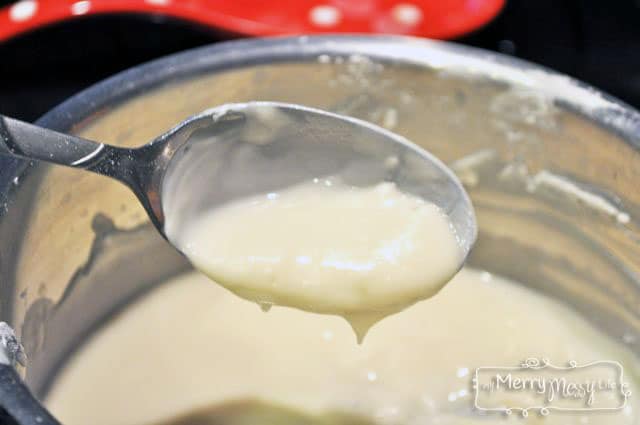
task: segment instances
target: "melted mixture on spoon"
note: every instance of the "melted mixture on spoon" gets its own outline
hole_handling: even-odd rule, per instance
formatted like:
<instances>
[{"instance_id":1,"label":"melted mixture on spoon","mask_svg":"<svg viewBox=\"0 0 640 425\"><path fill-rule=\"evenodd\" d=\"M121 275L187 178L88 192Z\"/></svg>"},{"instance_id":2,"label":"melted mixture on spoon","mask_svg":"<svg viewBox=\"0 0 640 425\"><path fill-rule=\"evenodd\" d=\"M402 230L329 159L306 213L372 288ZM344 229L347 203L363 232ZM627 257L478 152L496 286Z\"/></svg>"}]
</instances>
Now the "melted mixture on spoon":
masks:
<instances>
[{"instance_id":1,"label":"melted mixture on spoon","mask_svg":"<svg viewBox=\"0 0 640 425\"><path fill-rule=\"evenodd\" d=\"M340 315L350 322L360 342L374 323L436 293L460 268L463 256L452 226L447 217L437 206L417 197L400 192L393 183L384 183L368 188L357 188L341 185L331 181L316 179L312 182L274 193L269 193L238 201L202 215L169 237L197 267L215 281L242 297L258 303L266 310L273 304L292 307L313 312Z\"/></svg>"}]
</instances>

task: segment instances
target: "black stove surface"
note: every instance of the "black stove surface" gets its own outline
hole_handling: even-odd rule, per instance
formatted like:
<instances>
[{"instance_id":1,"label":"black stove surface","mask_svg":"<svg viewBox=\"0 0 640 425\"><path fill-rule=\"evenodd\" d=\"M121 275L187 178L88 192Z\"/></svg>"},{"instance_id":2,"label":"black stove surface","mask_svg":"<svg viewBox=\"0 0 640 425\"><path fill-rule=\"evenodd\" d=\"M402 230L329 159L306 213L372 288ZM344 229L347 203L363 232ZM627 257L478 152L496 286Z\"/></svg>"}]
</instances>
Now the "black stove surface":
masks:
<instances>
[{"instance_id":1,"label":"black stove surface","mask_svg":"<svg viewBox=\"0 0 640 425\"><path fill-rule=\"evenodd\" d=\"M31 121L74 93L116 72L163 55L227 39L233 36L172 19L155 16L129 15L114 15L81 19L40 30L0 45L0 113ZM508 54L538 63L583 80L635 106L640 109L640 0L507 0L507 5L498 18L484 28L455 41ZM11 2L0 0L0 5Z\"/></svg>"}]
</instances>

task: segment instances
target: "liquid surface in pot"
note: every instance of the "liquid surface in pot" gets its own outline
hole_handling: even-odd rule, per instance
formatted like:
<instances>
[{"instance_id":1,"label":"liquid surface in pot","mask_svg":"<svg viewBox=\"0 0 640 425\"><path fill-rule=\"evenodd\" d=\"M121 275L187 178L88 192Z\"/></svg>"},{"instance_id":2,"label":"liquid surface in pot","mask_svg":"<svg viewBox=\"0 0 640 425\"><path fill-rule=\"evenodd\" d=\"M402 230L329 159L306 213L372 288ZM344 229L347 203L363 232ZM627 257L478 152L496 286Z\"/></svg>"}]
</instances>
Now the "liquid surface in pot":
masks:
<instances>
[{"instance_id":1,"label":"liquid surface in pot","mask_svg":"<svg viewBox=\"0 0 640 425\"><path fill-rule=\"evenodd\" d=\"M445 214L434 204L399 191L393 183L381 183L373 187L359 188L344 185L335 179L314 179L314 181L276 192L258 195L210 210L174 229L169 238L191 261L198 269L239 296L258 303L267 310L273 304L293 307L312 312L341 315L351 324L360 341L374 323L436 293L459 269L463 256L452 225Z\"/></svg>"},{"instance_id":2,"label":"liquid surface in pot","mask_svg":"<svg viewBox=\"0 0 640 425\"><path fill-rule=\"evenodd\" d=\"M301 425L474 425L501 424L506 422L553 425L634 425L640 422L640 406L637 398L640 364L629 350L598 331L570 308L520 285L485 272L464 268L437 296L414 305L374 326L361 346L354 343L350 327L338 317L276 306L266 315L255 304L238 297L194 272L163 284L123 312L77 352L54 384L45 404L67 425L223 425ZM561 366L572 360L581 365L607 359L621 363L632 394L623 410L606 413L591 412L566 414L554 412L543 418L532 412L524 422L515 412L510 418L498 413L482 415L474 408L472 381L476 368L490 366L517 366L530 357L545 358ZM532 404L539 399L508 391L493 401ZM615 391L595 393L596 405L615 403ZM596 368L589 371L589 379L606 378L608 369Z\"/></svg>"}]
</instances>

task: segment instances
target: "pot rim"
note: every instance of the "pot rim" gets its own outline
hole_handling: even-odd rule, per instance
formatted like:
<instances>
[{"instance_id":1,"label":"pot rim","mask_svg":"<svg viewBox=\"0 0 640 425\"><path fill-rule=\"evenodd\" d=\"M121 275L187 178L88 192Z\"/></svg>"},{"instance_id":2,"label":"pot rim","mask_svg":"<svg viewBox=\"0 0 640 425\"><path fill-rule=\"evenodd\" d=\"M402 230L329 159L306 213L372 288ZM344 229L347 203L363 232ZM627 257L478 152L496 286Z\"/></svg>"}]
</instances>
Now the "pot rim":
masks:
<instances>
[{"instance_id":1,"label":"pot rim","mask_svg":"<svg viewBox=\"0 0 640 425\"><path fill-rule=\"evenodd\" d=\"M226 41L192 49L162 57L125 70L95 84L64 101L37 120L37 124L60 131L72 131L79 124L84 125L110 105L114 105L169 81L175 82L213 71L220 71L245 66L298 59L314 60L323 54L346 57L360 56L389 61L397 61L444 70L450 75L485 78L540 94L575 111L617 134L640 150L640 112L620 100L576 79L536 64L506 55L455 43L406 36L344 35L271 37Z\"/></svg>"}]
</instances>

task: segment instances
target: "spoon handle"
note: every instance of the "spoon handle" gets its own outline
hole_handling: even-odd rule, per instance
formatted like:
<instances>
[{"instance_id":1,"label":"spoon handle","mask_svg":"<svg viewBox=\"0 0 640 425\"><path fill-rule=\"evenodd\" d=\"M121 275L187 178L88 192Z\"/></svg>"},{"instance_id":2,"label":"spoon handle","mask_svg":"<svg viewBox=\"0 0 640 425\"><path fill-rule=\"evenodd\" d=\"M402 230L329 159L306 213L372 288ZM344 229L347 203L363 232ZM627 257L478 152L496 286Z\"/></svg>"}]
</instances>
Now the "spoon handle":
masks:
<instances>
[{"instance_id":1,"label":"spoon handle","mask_svg":"<svg viewBox=\"0 0 640 425\"><path fill-rule=\"evenodd\" d=\"M146 149L128 149L95 142L74 136L53 131L11 118L0 115L0 155L7 155L84 169L116 179L127 185L137 196L158 228L162 228L163 214L156 187L150 184L157 165L149 160L156 155L157 145Z\"/></svg>"},{"instance_id":2,"label":"spoon handle","mask_svg":"<svg viewBox=\"0 0 640 425\"><path fill-rule=\"evenodd\" d=\"M10 155L28 159L33 159L78 168L88 169L99 173L113 176L113 162L104 160L113 159L121 155L122 149L84 139L70 135L60 133L4 116L0 115L0 154Z\"/></svg>"}]
</instances>

